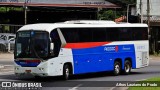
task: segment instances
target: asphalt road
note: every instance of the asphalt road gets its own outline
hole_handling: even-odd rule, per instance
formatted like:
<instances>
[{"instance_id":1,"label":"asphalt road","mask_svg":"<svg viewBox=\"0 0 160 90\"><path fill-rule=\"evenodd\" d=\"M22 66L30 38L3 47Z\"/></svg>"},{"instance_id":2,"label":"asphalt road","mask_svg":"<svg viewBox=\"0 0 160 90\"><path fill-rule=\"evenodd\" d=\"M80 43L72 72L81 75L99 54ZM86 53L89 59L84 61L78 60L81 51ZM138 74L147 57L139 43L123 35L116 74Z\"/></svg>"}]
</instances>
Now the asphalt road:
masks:
<instances>
[{"instance_id":1,"label":"asphalt road","mask_svg":"<svg viewBox=\"0 0 160 90\"><path fill-rule=\"evenodd\" d=\"M0 65L13 65L14 63L12 59L12 61L10 60L0 60Z\"/></svg>"},{"instance_id":2,"label":"asphalt road","mask_svg":"<svg viewBox=\"0 0 160 90\"><path fill-rule=\"evenodd\" d=\"M132 73L130 75L126 75L112 76L113 75L109 72L99 73L93 74L77 75L72 77L71 80L65 81L62 80L61 77L55 77L37 78L31 78L33 77L27 78L26 76L20 77L16 77L13 73L13 71L5 72L0 73L0 81L14 81L31 82L35 82L42 83L42 86L50 86L48 87L44 87L40 89L45 90L112 90L116 89L112 85L116 83L118 81L134 81L141 80L153 77L160 76L160 60L150 60L150 65L147 67L139 69L132 70ZM111 87L107 87L105 86L111 85ZM4 62L2 63L6 63L8 62ZM10 64L12 63L7 63Z\"/></svg>"}]
</instances>

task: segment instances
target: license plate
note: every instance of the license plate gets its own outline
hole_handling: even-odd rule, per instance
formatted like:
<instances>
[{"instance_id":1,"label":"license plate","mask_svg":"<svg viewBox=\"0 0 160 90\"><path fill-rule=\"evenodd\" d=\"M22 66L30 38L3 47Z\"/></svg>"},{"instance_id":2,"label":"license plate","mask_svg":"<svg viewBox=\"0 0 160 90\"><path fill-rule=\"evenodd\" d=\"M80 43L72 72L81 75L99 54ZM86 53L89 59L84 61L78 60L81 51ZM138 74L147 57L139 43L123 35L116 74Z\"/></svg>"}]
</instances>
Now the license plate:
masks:
<instances>
[{"instance_id":1,"label":"license plate","mask_svg":"<svg viewBox=\"0 0 160 90\"><path fill-rule=\"evenodd\" d=\"M32 71L30 70L25 70L25 72L30 73Z\"/></svg>"}]
</instances>

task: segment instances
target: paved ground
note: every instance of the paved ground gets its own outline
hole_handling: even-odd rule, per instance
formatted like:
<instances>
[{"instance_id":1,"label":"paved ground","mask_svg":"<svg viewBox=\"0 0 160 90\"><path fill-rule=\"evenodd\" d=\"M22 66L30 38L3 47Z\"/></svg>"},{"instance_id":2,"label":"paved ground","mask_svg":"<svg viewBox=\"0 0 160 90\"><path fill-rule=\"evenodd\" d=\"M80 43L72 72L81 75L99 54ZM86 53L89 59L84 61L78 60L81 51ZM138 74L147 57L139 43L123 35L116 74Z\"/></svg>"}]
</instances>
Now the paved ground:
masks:
<instances>
[{"instance_id":1,"label":"paved ground","mask_svg":"<svg viewBox=\"0 0 160 90\"><path fill-rule=\"evenodd\" d=\"M0 61L5 61L3 60L10 61L14 59L14 57L13 53L0 53Z\"/></svg>"},{"instance_id":2,"label":"paved ground","mask_svg":"<svg viewBox=\"0 0 160 90\"><path fill-rule=\"evenodd\" d=\"M127 90L127 87L123 88L111 87L95 87L98 85L104 85L108 86L108 84L117 83L119 81L123 83L123 81L127 81L127 82L131 81L135 81L149 78L154 77L160 76L160 61L158 60L150 60L150 65L148 67L139 69L134 69L130 75L124 75L114 76L110 73L103 73L91 74L77 75L73 77L69 81L64 81L60 78L62 77L53 77L39 78L37 79L32 77L24 76L20 77L16 77L13 72L0 73L0 81L14 81L31 82L35 82L44 83L41 85L49 85L53 87L43 87L43 89L41 90ZM72 86L70 87L65 87L62 85L69 85L67 84L71 82L70 81L72 82ZM87 86L90 85L91 85L91 87ZM114 82L110 82L111 81L112 81ZM60 87L55 87L58 86ZM86 86L88 87L83 87ZM113 84L115 85L117 84Z\"/></svg>"},{"instance_id":3,"label":"paved ground","mask_svg":"<svg viewBox=\"0 0 160 90\"><path fill-rule=\"evenodd\" d=\"M156 56L150 55L150 60L159 60L160 62L160 56Z\"/></svg>"},{"instance_id":4,"label":"paved ground","mask_svg":"<svg viewBox=\"0 0 160 90\"><path fill-rule=\"evenodd\" d=\"M2 73L11 72L12 71L13 73L14 68L13 67L13 63L14 57L13 53L0 53L0 75Z\"/></svg>"},{"instance_id":5,"label":"paved ground","mask_svg":"<svg viewBox=\"0 0 160 90\"><path fill-rule=\"evenodd\" d=\"M91 74L77 76L73 77L74 78L68 81L74 81L78 83L73 87L46 87L42 89L45 90L78 90L112 90L127 90L127 87L123 88L111 87L81 87L79 86L84 84L78 81L90 81L94 82L101 81L134 81L138 80L145 79L153 77L160 76L160 57L154 56L150 56L150 63L149 67L138 69L132 70L132 73L129 75L112 76L110 73ZM60 85L66 83L66 82L56 77L51 78L53 77L46 78L38 79L22 77L21 78L15 77L15 75L13 73L13 69L12 65L13 61L13 54L8 53L4 54L0 53L0 72L0 81L28 81L41 82L43 81L44 83L44 79L45 79L45 82L47 82L53 86L58 84L59 83ZM93 83L93 85L97 85L99 83Z\"/></svg>"}]
</instances>

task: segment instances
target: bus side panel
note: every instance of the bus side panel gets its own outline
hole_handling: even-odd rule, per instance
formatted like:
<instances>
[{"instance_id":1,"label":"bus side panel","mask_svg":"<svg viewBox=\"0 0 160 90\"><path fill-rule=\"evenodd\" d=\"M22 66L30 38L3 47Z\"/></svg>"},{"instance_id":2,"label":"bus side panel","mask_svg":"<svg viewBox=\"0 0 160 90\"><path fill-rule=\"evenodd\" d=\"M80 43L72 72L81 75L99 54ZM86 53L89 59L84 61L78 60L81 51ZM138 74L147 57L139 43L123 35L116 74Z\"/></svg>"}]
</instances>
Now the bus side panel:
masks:
<instances>
[{"instance_id":1,"label":"bus side panel","mask_svg":"<svg viewBox=\"0 0 160 90\"><path fill-rule=\"evenodd\" d=\"M135 57L135 53L134 46L133 44L131 45L109 45L96 47L92 48L78 49L74 49L72 50L74 66L74 74L87 73L92 72L109 71L113 70L114 64L114 60L118 58L120 58L122 61L122 69L124 69L124 64L123 66L125 58L129 58L128 57L132 59L132 66L135 67L136 67Z\"/></svg>"},{"instance_id":2,"label":"bus side panel","mask_svg":"<svg viewBox=\"0 0 160 90\"><path fill-rule=\"evenodd\" d=\"M139 68L148 66L149 64L149 42L147 41L139 41L139 43L138 41L136 45L135 43L135 51L137 52L136 55L136 67L134 68Z\"/></svg>"},{"instance_id":3,"label":"bus side panel","mask_svg":"<svg viewBox=\"0 0 160 90\"><path fill-rule=\"evenodd\" d=\"M149 44L148 40L141 40L137 41L127 41L113 42L109 44L106 45L122 45L127 44L130 45L128 44L134 45L134 49L135 55L132 59L132 69L134 69L148 66L149 64Z\"/></svg>"},{"instance_id":4,"label":"bus side panel","mask_svg":"<svg viewBox=\"0 0 160 90\"><path fill-rule=\"evenodd\" d=\"M106 57L101 56L103 55L86 55L80 56L82 55L77 55L75 56L74 57L74 61L75 59L74 64L74 71L75 69L74 74L87 73L92 72L96 72L109 70L112 70L112 66L111 61L107 60Z\"/></svg>"}]
</instances>

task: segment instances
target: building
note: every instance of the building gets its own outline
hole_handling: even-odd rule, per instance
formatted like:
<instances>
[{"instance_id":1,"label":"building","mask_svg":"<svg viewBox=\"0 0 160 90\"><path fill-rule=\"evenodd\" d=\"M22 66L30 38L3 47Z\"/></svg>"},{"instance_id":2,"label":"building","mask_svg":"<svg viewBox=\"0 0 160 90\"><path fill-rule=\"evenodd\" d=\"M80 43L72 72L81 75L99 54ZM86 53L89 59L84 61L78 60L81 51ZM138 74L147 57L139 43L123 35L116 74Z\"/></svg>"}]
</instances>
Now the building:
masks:
<instances>
[{"instance_id":1,"label":"building","mask_svg":"<svg viewBox=\"0 0 160 90\"><path fill-rule=\"evenodd\" d=\"M97 19L97 12L99 9L106 8L119 8L118 6L112 3L108 2L104 0L0 0L0 6L3 7L23 7L24 9L24 11L20 12L12 12L8 13L10 20L10 24L27 24L32 23L47 22L51 23L52 22L56 22L69 20L80 19ZM17 19L16 21L15 23L15 19ZM26 10L26 13L25 12ZM26 18L25 16L26 15Z\"/></svg>"},{"instance_id":2,"label":"building","mask_svg":"<svg viewBox=\"0 0 160 90\"><path fill-rule=\"evenodd\" d=\"M83 19L88 20L92 19L93 20L97 19L97 12L102 9L105 8L120 8L120 7L116 5L105 0L0 0L0 7L6 7L6 12L0 12L0 32L15 32L20 27L25 24L40 23L48 23L61 22L69 20L76 20ZM15 11L13 10L7 11L7 8L11 8L14 7L18 7L23 9L19 11ZM4 19L8 22L3 22L4 20ZM5 26L6 24L8 25L9 23L9 26ZM13 26L17 25L16 26L16 27ZM16 28L17 26L18 28ZM8 30L5 30L6 29Z\"/></svg>"},{"instance_id":3,"label":"building","mask_svg":"<svg viewBox=\"0 0 160 90\"><path fill-rule=\"evenodd\" d=\"M160 4L160 0L149 0L150 4L149 3L150 12L150 16L149 14L150 18L150 36L151 34L150 43L151 51L155 52L153 51L155 51L159 53L160 51L160 10L159 12ZM141 16L139 15L143 15L142 16L142 18L141 18L144 23L146 23L148 19L147 18L147 0L141 0L143 2L141 3L140 4L140 0L138 0L137 1L136 5L137 15ZM141 13L141 9L142 11L142 14ZM139 7L142 7L142 9L141 8Z\"/></svg>"}]
</instances>

